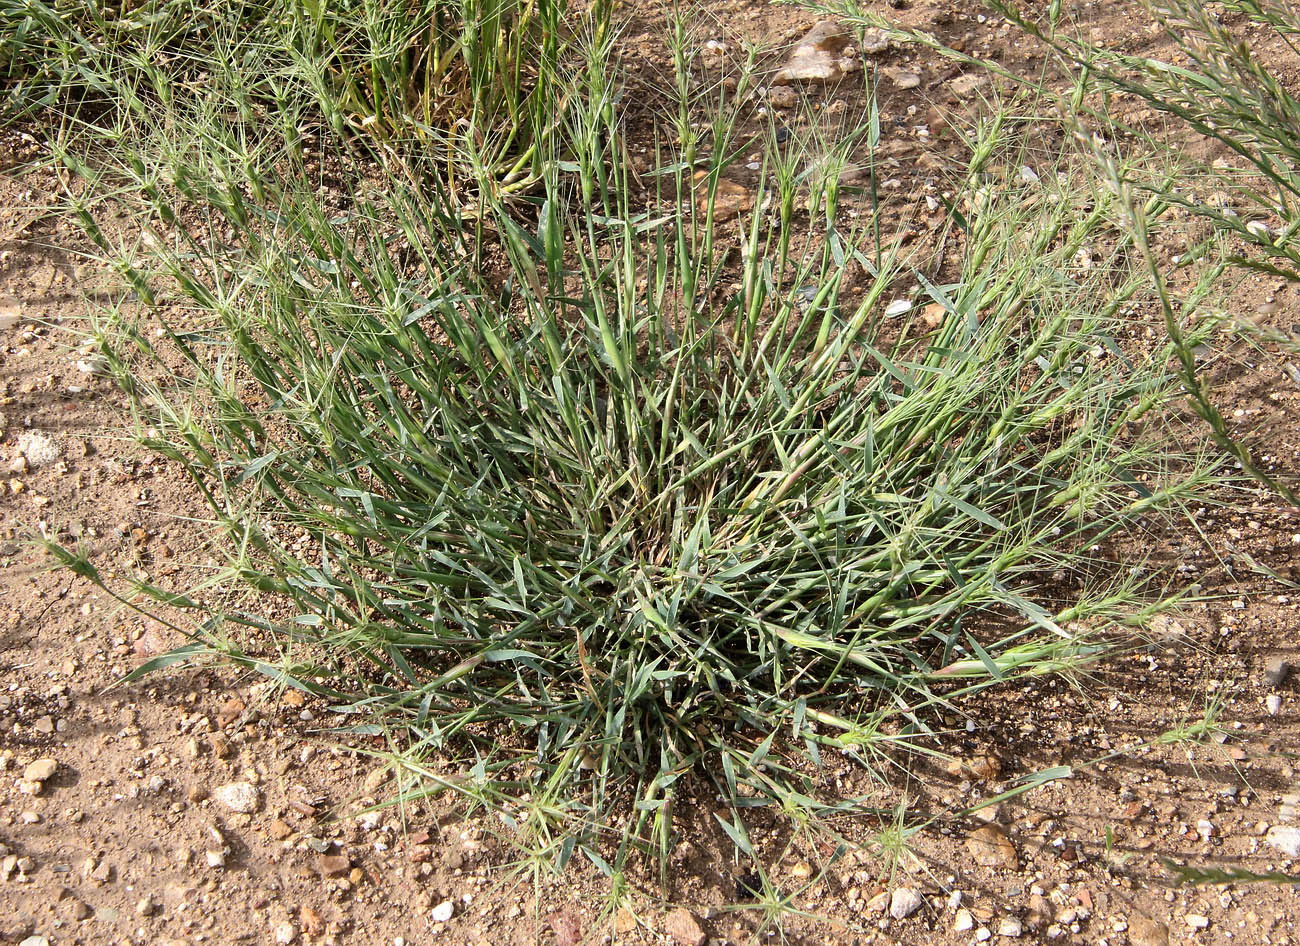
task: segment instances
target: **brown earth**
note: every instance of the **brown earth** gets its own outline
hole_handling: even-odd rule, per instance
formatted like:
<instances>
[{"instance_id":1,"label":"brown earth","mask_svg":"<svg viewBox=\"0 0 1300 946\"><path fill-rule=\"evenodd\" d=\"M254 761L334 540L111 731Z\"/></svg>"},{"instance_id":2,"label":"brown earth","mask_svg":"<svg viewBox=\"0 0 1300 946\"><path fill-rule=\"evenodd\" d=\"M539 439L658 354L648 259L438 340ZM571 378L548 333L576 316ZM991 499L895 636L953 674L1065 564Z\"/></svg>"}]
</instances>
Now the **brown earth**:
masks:
<instances>
[{"instance_id":1,"label":"brown earth","mask_svg":"<svg viewBox=\"0 0 1300 946\"><path fill-rule=\"evenodd\" d=\"M77 347L101 277L73 226L46 211L60 190L48 171L16 169L41 153L36 141L10 136L11 169L0 178L0 452L4 463L0 579L0 941L62 944L284 942L531 944L702 942L884 943L1057 942L1147 946L1181 942L1262 944L1299 942L1300 898L1277 885L1175 886L1164 862L1300 871L1268 838L1300 844L1300 693L1275 662L1297 657L1297 592L1260 574L1255 562L1294 578L1300 514L1261 490L1243 487L1207 506L1165 544L1187 579L1201 582L1208 600L1157 626L1156 642L1112 659L1087 677L1012 684L980 700L978 719L945 718L944 746L966 764L953 771L921 761L882 787L848 763L827 758L827 776L842 793L867 796L883 813L836 821L834 829L860 843L839 859L815 833L795 834L757 810L750 829L770 882L792 896L792 909L768 925L754 894L763 882L720 831L702 787L682 810L682 838L665 890L646 882L615 911L603 876L584 860L557 876L523 869L503 824L440 799L358 816L390 788L375 739L346 742L329 733L329 707L220 667L185 669L114 687L133 667L179 642L174 633L57 570L23 539L37 531L89 542L101 568L187 587L211 567L201 504L177 471L133 444L124 400ZM929 233L944 225L927 203L962 154L941 120L992 93L944 61L893 48L866 60L877 68L892 218ZM1270 465L1286 474L1300 471L1300 392L1274 357L1240 346L1219 363L1217 396L1238 432L1259 436ZM926 2L883 11L1015 68L1033 66L1033 52L977 5ZM816 19L791 7L729 1L713 5L700 42L790 44ZM891 848L891 811L902 802L916 815L960 809L1009 787L1018 777L1057 765L1075 765L1075 774L962 821L946 819ZM622 48L650 93L669 67L661 36L666 8L644 3L632 9ZM1081 28L1127 49L1156 49L1160 40L1126 4L1080 6ZM1233 296L1243 311L1284 327L1300 321L1295 290L1249 276ZM776 109L797 132L801 114L861 108L860 78L811 94L817 109ZM1123 751L1209 713L1218 723L1209 738ZM18 440L34 430L48 435L59 455L24 471ZM1282 78L1296 80L1294 63L1281 63Z\"/></svg>"}]
</instances>

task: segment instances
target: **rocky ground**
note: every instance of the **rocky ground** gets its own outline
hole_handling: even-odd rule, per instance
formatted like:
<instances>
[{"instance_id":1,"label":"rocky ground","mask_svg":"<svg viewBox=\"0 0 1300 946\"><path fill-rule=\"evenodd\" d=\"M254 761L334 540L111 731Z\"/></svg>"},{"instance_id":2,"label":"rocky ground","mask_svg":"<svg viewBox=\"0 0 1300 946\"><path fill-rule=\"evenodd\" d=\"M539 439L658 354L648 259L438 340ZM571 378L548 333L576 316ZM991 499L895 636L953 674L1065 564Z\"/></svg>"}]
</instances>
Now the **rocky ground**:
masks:
<instances>
[{"instance_id":1,"label":"rocky ground","mask_svg":"<svg viewBox=\"0 0 1300 946\"><path fill-rule=\"evenodd\" d=\"M1174 549L1184 573L1202 582L1209 599L1154 629L1153 643L1115 658L1086 679L1038 681L1005 688L982 703L979 718L945 720L958 765L919 765L882 787L846 763L829 773L840 789L923 814L961 809L1010 787L1017 777L1060 764L1076 767L1073 777L909 836L882 814L833 825L857 844L841 858L815 833L792 835L778 823L751 825L764 870L738 860L703 795L682 807L683 838L666 890L649 883L616 903L595 866L576 862L561 876L531 869L500 822L440 798L370 812L393 788L381 738L343 740L330 733L330 707L219 667L189 668L121 684L127 672L178 643L174 633L48 565L24 538L36 531L91 545L102 568L186 587L212 568L199 502L176 471L131 443L124 404L79 340L100 279L73 227L46 211L60 190L50 173L18 168L41 153L35 138L16 133L5 142L13 159L0 180L0 511L0 943L42 944L275 942L408 944L747 943L891 943L1049 942L1149 946L1177 943L1297 943L1300 898L1282 885L1177 886L1166 863L1300 872L1300 703L1289 661L1297 661L1297 592L1249 567L1255 562L1293 579L1300 513L1253 489L1231 496L1232 510L1206 505ZM942 132L944 111L977 106L984 80L905 49L856 50L812 40L797 48L816 18L792 8L731 2L716 6L717 33L701 44L702 69L746 37L795 47L775 56L790 82L772 85L765 104L795 126L804 107L845 111L861 104L850 89L818 85L810 101L798 70L879 70L889 190L900 195L893 217L923 229L938 215L933 197L958 149ZM1224 402L1240 431L1268 431L1269 462L1285 472L1300 469L1299 390L1279 361L1244 349L1224 364ZM1012 66L1032 60L1010 29L975 5L922 2L885 11ZM1236 297L1244 309L1282 326L1300 321L1295 292L1273 279L1246 279ZM1080 6L1083 27L1136 49L1157 40L1128 7ZM655 36L662 9L633 9L624 53L644 58L646 82L668 61ZM774 917L762 911L764 875L791 903Z\"/></svg>"}]
</instances>

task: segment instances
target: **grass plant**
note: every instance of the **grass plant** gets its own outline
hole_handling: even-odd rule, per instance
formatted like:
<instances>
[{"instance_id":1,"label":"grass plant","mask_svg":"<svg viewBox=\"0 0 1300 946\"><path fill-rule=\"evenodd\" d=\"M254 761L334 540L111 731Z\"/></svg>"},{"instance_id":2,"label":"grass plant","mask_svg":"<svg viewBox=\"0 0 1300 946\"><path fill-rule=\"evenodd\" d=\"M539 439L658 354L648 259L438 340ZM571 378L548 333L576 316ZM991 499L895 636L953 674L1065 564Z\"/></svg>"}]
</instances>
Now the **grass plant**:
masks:
<instances>
[{"instance_id":1,"label":"grass plant","mask_svg":"<svg viewBox=\"0 0 1300 946\"><path fill-rule=\"evenodd\" d=\"M107 113L120 112L135 119L224 91L220 105L235 108L251 132L271 126L288 147L301 146L303 132L324 123L338 143L351 139L378 153L444 174L459 169L451 161L468 142L493 169L492 186L514 191L531 185L569 106L569 84L560 80L582 40L603 43L609 28L609 5L600 0L571 16L566 0L394 0L253 0L205 5L186 0L77 0L0 0L0 121L54 112L73 124L102 130Z\"/></svg>"},{"instance_id":2,"label":"grass plant","mask_svg":"<svg viewBox=\"0 0 1300 946\"><path fill-rule=\"evenodd\" d=\"M204 588L184 595L141 581L124 590L192 616L191 643L137 671L218 655L331 701L345 731L405 733L406 798L451 791L491 810L532 860L562 866L578 851L616 879L635 852L666 865L683 778L704 776L724 801L716 820L742 853L754 856L746 815L759 805L816 816L854 806L823 791L817 770L828 753L875 768L928 729L931 711L1017 676L1054 672L1099 655L1111 633L1169 604L1170 594L1096 560L1104 544L1140 537L1217 475L1174 407L1182 392L1166 346L1131 345L1128 320L1150 294L1147 271L1123 238L1116 195L1067 163L1033 183L997 175L1019 143L1000 116L981 124L957 197L963 250L941 279L918 273L873 210L845 226L837 175L798 172L801 144L742 139L740 98L712 97L708 135L691 119L699 105L686 57L680 55L674 148L661 147L647 193L632 182L609 36L595 33L560 99L576 103L537 148L537 189L521 201L500 188L498 153L463 135L456 155L480 202L470 223L444 178L404 178L390 166L341 159L336 201L323 194L287 122L244 134L250 77L237 66L216 70L206 99L82 121L59 155L82 179L69 200L134 294L100 314L96 330L111 372L130 395L144 444L176 462L210 505L226 565ZM718 195L741 154L757 146L775 176L733 220ZM97 200L138 199L144 234L125 248L97 224ZM51 551L86 579L110 584L86 553L51 544ZM349 155L337 123L325 148ZM292 86L322 78L296 63ZM107 153L84 147L89 134L114 144ZM1103 263L1079 267L1085 245Z\"/></svg>"},{"instance_id":3,"label":"grass plant","mask_svg":"<svg viewBox=\"0 0 1300 946\"><path fill-rule=\"evenodd\" d=\"M1300 14L1285 0L1229 0L1218 9L1184 0L1147 0L1145 9L1182 60L1127 54L1081 38L1061 14L1059 3L1035 15L1014 4L992 0L991 6L1055 53L1060 63L1088 77L1088 88L1105 94L1100 103L1084 109L1106 127L1135 137L1159 154L1172 145L1122 121L1115 99L1137 100L1177 120L1182 127L1219 143L1237 160L1237 167L1200 168L1201 193L1185 192L1176 198L1186 207L1234 237L1238 249L1231 262L1300 280L1300 218L1295 210L1300 193L1300 102L1280 77L1278 70L1265 64L1267 46L1279 46L1285 55L1297 55L1295 40L1300 34ZM1224 186L1230 199L1209 200L1212 183Z\"/></svg>"},{"instance_id":4,"label":"grass plant","mask_svg":"<svg viewBox=\"0 0 1300 946\"><path fill-rule=\"evenodd\" d=\"M1057 68L1027 76L953 48L924 31L899 28L854 0L809 4L861 27L881 28L903 42L919 45L970 68L986 70L1011 86L1048 96L1051 83L1064 81L1067 91L1056 94L1059 112L1125 204L1124 226L1145 258L1189 401L1223 451L1248 473L1293 504L1300 502L1296 488L1255 460L1250 447L1232 434L1216 402L1184 323L1202 316L1226 272L1235 265L1300 280L1300 218L1296 212L1300 103L1255 51L1262 44L1244 39L1246 30L1261 32L1294 53L1300 18L1283 0L1243 0L1224 4L1224 14L1238 19L1235 30L1207 6L1182 0L1155 0L1143 4L1189 65L1119 52L1082 37L1057 2L1032 12L1005 0L989 0L989 6L1043 45ZM1181 121L1182 128L1223 144L1240 166L1193 167L1182 155L1178 141L1127 125L1116 107L1118 99L1138 100ZM1147 221L1151 203L1175 206L1212 224L1212 235L1170 261L1157 256L1149 243ZM1286 350L1296 351L1297 338L1237 316L1237 325ZM1169 270L1201 265L1190 292L1177 299L1169 289ZM1132 157L1132 170L1120 170L1115 159L1116 142L1124 142ZM1161 173L1172 161L1183 167L1178 174Z\"/></svg>"}]
</instances>

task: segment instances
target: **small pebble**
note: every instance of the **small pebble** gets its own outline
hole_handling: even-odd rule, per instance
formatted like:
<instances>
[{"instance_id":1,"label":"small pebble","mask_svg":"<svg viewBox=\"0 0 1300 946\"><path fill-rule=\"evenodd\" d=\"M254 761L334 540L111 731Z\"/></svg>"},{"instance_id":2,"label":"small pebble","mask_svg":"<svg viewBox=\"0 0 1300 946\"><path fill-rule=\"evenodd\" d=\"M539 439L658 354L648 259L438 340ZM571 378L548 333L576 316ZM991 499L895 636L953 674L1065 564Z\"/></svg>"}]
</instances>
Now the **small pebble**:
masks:
<instances>
[{"instance_id":1,"label":"small pebble","mask_svg":"<svg viewBox=\"0 0 1300 946\"><path fill-rule=\"evenodd\" d=\"M793 108L798 102L798 96L794 89L788 86L782 85L771 88L768 93L768 101L773 107L780 108Z\"/></svg>"},{"instance_id":2,"label":"small pebble","mask_svg":"<svg viewBox=\"0 0 1300 946\"><path fill-rule=\"evenodd\" d=\"M53 776L57 772L58 764L56 760L49 758L43 758L35 761L26 767L24 776L27 781L44 782Z\"/></svg>"},{"instance_id":3,"label":"small pebble","mask_svg":"<svg viewBox=\"0 0 1300 946\"><path fill-rule=\"evenodd\" d=\"M891 77L894 83L899 89L904 91L914 89L920 86L922 80L919 72L899 70L893 73Z\"/></svg>"},{"instance_id":4,"label":"small pebble","mask_svg":"<svg viewBox=\"0 0 1300 946\"><path fill-rule=\"evenodd\" d=\"M430 916L433 923L446 923L451 919L454 913L454 903L449 900L440 903L432 909Z\"/></svg>"},{"instance_id":5,"label":"small pebble","mask_svg":"<svg viewBox=\"0 0 1300 946\"><path fill-rule=\"evenodd\" d=\"M1284 826L1276 825L1267 829L1265 839L1266 843L1286 856L1292 858L1300 857L1300 828L1292 826Z\"/></svg>"},{"instance_id":6,"label":"small pebble","mask_svg":"<svg viewBox=\"0 0 1300 946\"><path fill-rule=\"evenodd\" d=\"M261 802L260 793L256 787L247 782L236 782L218 787L213 794L215 800L236 813L248 814L254 813L259 807Z\"/></svg>"},{"instance_id":7,"label":"small pebble","mask_svg":"<svg viewBox=\"0 0 1300 946\"><path fill-rule=\"evenodd\" d=\"M908 917L917 911L923 902L923 898L918 891L907 887L899 887L894 890L890 896L889 911L892 918L899 920Z\"/></svg>"}]
</instances>

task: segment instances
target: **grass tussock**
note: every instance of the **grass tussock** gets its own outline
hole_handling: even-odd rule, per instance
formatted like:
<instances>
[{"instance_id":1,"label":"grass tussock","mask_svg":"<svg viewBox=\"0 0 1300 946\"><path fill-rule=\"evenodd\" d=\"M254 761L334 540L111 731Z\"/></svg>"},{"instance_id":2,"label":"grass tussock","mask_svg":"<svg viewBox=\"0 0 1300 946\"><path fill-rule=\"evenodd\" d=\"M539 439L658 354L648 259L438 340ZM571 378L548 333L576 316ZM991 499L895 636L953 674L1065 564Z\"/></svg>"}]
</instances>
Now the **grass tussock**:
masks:
<instances>
[{"instance_id":1,"label":"grass tussock","mask_svg":"<svg viewBox=\"0 0 1300 946\"><path fill-rule=\"evenodd\" d=\"M339 146L351 139L418 169L454 172L460 149L468 143L493 171L493 186L514 190L529 186L540 169L540 160L573 104L563 77L581 54L580 41L602 42L609 29L609 6L601 1L571 12L565 0L401 0L382 4L365 0L250 0L196 6L191 0L96 1L0 0L0 120L14 121L25 116L61 116L69 133L98 136L104 131L207 100L236 111L248 135L270 133L289 147L303 147L305 132L323 123Z\"/></svg>"},{"instance_id":2,"label":"grass tussock","mask_svg":"<svg viewBox=\"0 0 1300 946\"><path fill-rule=\"evenodd\" d=\"M363 150L319 102L383 126L419 118L402 85L390 108L332 86L330 56L284 58L233 33L203 97L163 97L166 81L147 76L153 107L74 113L56 153L84 182L69 192L76 213L132 290L96 324L105 359L132 401L146 445L179 463L211 506L226 567L188 595L140 582L126 590L193 614L190 645L141 669L218 654L332 701L356 732L402 731L405 770L421 777L413 792L456 791L499 812L524 845L561 864L579 847L605 867L617 812L630 813L615 864L637 849L668 863L676 797L688 772L708 778L727 804L718 819L741 850L752 853L743 811L764 804L807 815L851 803L824 795L817 770L829 752L875 769L928 728L936 706L963 704L997 681L1066 669L1099 654L1110 636L1178 596L1101 556L1172 515L1218 472L1182 419L1172 346L1135 344L1129 326L1154 293L1116 192L1069 160L1029 178L997 170L1020 163L1020 138L999 115L972 130L972 159L952 201L961 252L940 278L916 271L872 210L845 215L840 170L872 160L880 123L873 110L855 136L756 142L737 136L743 102L696 86L681 49L667 141L643 190L632 178L608 36L593 31L561 89L549 136L533 137L534 189L522 200L500 187L500 161L474 134L446 139L477 200L471 220L447 176L408 175L383 145ZM737 154L761 150L761 184L733 222L722 181ZM98 200L138 201L143 236L127 246L97 225ZM130 103L139 61L129 49L96 66L110 100ZM285 116L268 122L259 89L315 89ZM300 128L311 121L336 182L324 193ZM105 581L85 555L51 547L86 579ZM1207 319L1188 329L1194 345L1215 329ZM1155 221L1167 203L1157 194L1143 209Z\"/></svg>"},{"instance_id":3,"label":"grass tussock","mask_svg":"<svg viewBox=\"0 0 1300 946\"><path fill-rule=\"evenodd\" d=\"M1039 185L991 186L988 163L1013 156L1013 138L996 122L983 126L963 197L966 250L958 270L940 284L918 276L873 224L841 230L832 187L819 214L797 213L799 175L779 174L754 200L777 216L743 215L734 230L718 224L714 186L732 148L718 138L697 169L665 159L652 193L634 202L603 54L589 57L585 99L526 214L496 199L470 231L438 185L367 187L361 171L344 189L362 196L343 212L327 206L302 168L282 170L274 182L239 180L244 154L203 150L184 165L220 169L199 224L154 172L174 160L175 131L165 122L134 137L139 151L112 171L149 196L157 226L121 266L143 297L171 306L103 323L105 354L135 402L148 445L180 462L212 505L231 559L214 586L257 593L255 608L137 588L201 613L198 652L219 651L412 735L415 753L431 752L469 778L434 780L505 809L536 796L519 829L568 850L597 841L615 806L636 800L631 844L667 852L677 783L687 771L708 772L734 810L724 827L747 847L742 808L762 803L819 809L814 766L827 750L877 765L905 726L924 732L927 710L1012 676L1060 669L1095 654L1108 629L1141 615L1141 591L1132 575L1096 578L1091 551L1179 505L1210 471L1174 445L1168 351L1137 351L1124 342L1126 319L1147 289L1114 227L1115 198L1067 171ZM1104 265L1077 267L1081 249L1109 244ZM239 642L241 625L277 658Z\"/></svg>"}]
</instances>

